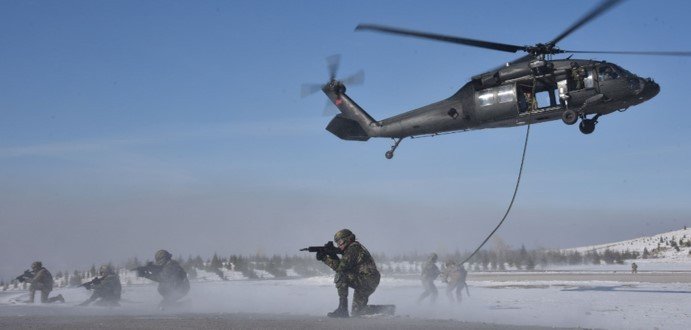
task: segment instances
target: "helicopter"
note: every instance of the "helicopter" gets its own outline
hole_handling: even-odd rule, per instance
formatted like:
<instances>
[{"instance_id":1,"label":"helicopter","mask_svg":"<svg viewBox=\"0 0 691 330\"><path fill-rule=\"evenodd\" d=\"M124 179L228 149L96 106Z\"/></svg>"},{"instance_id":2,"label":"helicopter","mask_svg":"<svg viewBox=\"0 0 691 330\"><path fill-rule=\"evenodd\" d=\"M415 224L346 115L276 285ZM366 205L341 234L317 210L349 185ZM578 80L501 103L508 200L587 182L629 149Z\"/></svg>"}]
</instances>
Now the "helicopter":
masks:
<instances>
[{"instance_id":1,"label":"helicopter","mask_svg":"<svg viewBox=\"0 0 691 330\"><path fill-rule=\"evenodd\" d=\"M574 125L580 120L578 127L583 134L592 134L600 117L618 111L622 111L651 99L659 93L661 87L651 78L642 78L618 65L604 61L572 59L573 54L620 54L674 56L691 56L691 52L667 51L585 51L560 49L555 45L570 34L618 4L622 0L606 0L601 2L551 41L528 46L515 45L411 30L373 24L359 24L354 31L371 31L433 40L514 53L521 51L528 54L490 71L474 76L453 95L443 100L381 120L375 120L346 94L346 84L363 82L362 72L342 80L336 80L336 74L339 64L339 56L328 57L330 80L325 84L306 84L302 86L303 97L321 90L340 111L325 128L342 140L366 141L373 137L393 138L393 145L385 154L386 159L391 159L400 143L406 137L432 136L447 133L490 128L512 127L545 122L561 119L566 125ZM553 55L571 53L566 59L552 59Z\"/></svg>"}]
</instances>

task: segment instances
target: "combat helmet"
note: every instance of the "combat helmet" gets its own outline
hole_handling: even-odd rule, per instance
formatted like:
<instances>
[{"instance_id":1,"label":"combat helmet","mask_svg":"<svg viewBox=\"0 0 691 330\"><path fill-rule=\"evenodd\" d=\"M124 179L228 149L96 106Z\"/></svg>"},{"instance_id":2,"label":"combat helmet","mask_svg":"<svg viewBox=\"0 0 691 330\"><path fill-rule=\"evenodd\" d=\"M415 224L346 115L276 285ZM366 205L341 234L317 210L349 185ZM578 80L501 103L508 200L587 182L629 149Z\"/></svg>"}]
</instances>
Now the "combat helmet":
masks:
<instances>
[{"instance_id":1,"label":"combat helmet","mask_svg":"<svg viewBox=\"0 0 691 330\"><path fill-rule=\"evenodd\" d=\"M348 229L343 229L338 231L337 231L334 236L334 241L339 247L343 246L347 246L351 243L356 239L355 235Z\"/></svg>"},{"instance_id":2,"label":"combat helmet","mask_svg":"<svg viewBox=\"0 0 691 330\"><path fill-rule=\"evenodd\" d=\"M432 262L436 262L438 259L438 255L436 253L432 253L430 256L429 260Z\"/></svg>"},{"instance_id":3,"label":"combat helmet","mask_svg":"<svg viewBox=\"0 0 691 330\"><path fill-rule=\"evenodd\" d=\"M38 270L40 270L42 267L42 262L40 261L36 261L31 264L31 269L35 271Z\"/></svg>"},{"instance_id":4,"label":"combat helmet","mask_svg":"<svg viewBox=\"0 0 691 330\"><path fill-rule=\"evenodd\" d=\"M162 250L157 251L155 254L155 263L158 265L162 265L164 264L172 258L172 255L167 251L162 249Z\"/></svg>"},{"instance_id":5,"label":"combat helmet","mask_svg":"<svg viewBox=\"0 0 691 330\"><path fill-rule=\"evenodd\" d=\"M111 266L107 264L103 265L101 265L99 269L99 273L102 277L103 276L110 274L113 274L114 272Z\"/></svg>"}]
</instances>

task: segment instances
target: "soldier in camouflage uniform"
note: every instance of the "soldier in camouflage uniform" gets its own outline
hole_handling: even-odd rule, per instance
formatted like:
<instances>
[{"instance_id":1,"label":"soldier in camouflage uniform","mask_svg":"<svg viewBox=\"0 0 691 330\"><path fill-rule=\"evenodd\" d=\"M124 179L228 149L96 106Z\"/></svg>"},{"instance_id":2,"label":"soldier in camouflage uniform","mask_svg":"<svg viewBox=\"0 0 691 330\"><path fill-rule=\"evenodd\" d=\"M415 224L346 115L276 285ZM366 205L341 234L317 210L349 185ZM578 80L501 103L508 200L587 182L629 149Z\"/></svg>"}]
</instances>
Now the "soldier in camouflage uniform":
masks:
<instances>
[{"instance_id":1,"label":"soldier in camouflage uniform","mask_svg":"<svg viewBox=\"0 0 691 330\"><path fill-rule=\"evenodd\" d=\"M338 308L333 312L326 314L330 317L349 317L348 310L348 292L349 288L354 288L354 296L352 306L352 312L353 316L375 313L375 311L369 309L367 304L369 296L374 292L378 285L380 280L380 274L372 257L368 251L360 242L356 241L355 235L349 229L344 229L337 232L334 237L334 240L344 255L340 258L323 253L317 253L317 259L323 262L336 272L334 280L338 292L339 300Z\"/></svg>"},{"instance_id":2,"label":"soldier in camouflage uniform","mask_svg":"<svg viewBox=\"0 0 691 330\"><path fill-rule=\"evenodd\" d=\"M175 305L177 301L183 297L188 293L190 286L187 274L177 261L172 260L172 256L167 250L158 250L155 255L155 262L154 267L155 271L142 275L153 281L159 282L158 291L164 298L160 304L161 307L171 306Z\"/></svg>"},{"instance_id":3,"label":"soldier in camouflage uniform","mask_svg":"<svg viewBox=\"0 0 691 330\"><path fill-rule=\"evenodd\" d=\"M422 302L425 298L431 295L431 302L434 303L438 295L438 290L434 284L434 280L440 275L440 271L436 264L438 258L436 253L433 253L428 260L423 266L421 277L422 285L425 290L418 299L418 303Z\"/></svg>"},{"instance_id":4,"label":"soldier in camouflage uniform","mask_svg":"<svg viewBox=\"0 0 691 330\"><path fill-rule=\"evenodd\" d=\"M41 261L34 261L31 266L33 277L26 281L31 284L29 288L30 296L28 303L34 303L36 291L41 291L41 303L52 303L58 301L65 303L65 300L61 294L55 297L49 298L49 295L53 288L53 278L51 274L47 269L43 267Z\"/></svg>"},{"instance_id":5,"label":"soldier in camouflage uniform","mask_svg":"<svg viewBox=\"0 0 691 330\"><path fill-rule=\"evenodd\" d=\"M102 306L119 306L119 302L121 297L121 292L122 290L119 276L115 272L110 265L102 265L99 270L99 275L102 277L97 281L95 281L91 287L86 289L92 289L93 293L90 298L79 305L81 306L86 306L95 301L95 305Z\"/></svg>"},{"instance_id":6,"label":"soldier in camouflage uniform","mask_svg":"<svg viewBox=\"0 0 691 330\"><path fill-rule=\"evenodd\" d=\"M464 265L451 261L447 261L442 274L442 281L447 283L446 293L448 298L452 303L454 300L454 292L455 290L457 302L461 303L462 299L462 291L465 287L467 291L467 286L466 282L467 272L463 266Z\"/></svg>"}]
</instances>

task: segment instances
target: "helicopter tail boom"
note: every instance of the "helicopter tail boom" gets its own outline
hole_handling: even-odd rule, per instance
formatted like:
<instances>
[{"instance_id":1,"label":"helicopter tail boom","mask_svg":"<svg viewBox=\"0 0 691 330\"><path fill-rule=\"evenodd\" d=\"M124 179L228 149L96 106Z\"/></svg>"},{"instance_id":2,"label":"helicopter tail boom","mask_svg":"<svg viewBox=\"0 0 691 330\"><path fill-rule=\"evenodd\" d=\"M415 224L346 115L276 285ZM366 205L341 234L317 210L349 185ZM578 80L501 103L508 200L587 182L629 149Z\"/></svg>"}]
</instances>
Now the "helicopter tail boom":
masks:
<instances>
[{"instance_id":1,"label":"helicopter tail boom","mask_svg":"<svg viewBox=\"0 0 691 330\"><path fill-rule=\"evenodd\" d=\"M337 81L334 81L324 86L323 91L336 106L341 113L332 120L327 127L327 130L342 139L349 140L366 141L371 137L382 136L382 126L375 120L356 103L345 94L345 86Z\"/></svg>"}]
</instances>

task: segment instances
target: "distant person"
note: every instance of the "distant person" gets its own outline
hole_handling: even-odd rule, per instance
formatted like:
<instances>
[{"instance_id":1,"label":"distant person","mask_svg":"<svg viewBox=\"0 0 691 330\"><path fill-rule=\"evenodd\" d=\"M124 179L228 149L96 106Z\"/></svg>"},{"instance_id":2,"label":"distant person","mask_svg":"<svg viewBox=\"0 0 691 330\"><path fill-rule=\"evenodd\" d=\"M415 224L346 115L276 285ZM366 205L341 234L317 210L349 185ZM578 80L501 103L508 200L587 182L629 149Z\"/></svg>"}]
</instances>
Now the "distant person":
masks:
<instances>
[{"instance_id":1,"label":"distant person","mask_svg":"<svg viewBox=\"0 0 691 330\"><path fill-rule=\"evenodd\" d=\"M575 62L571 62L571 69L572 79L574 80L575 84L575 89L578 90L584 88L584 80L586 76L585 69L577 63Z\"/></svg>"},{"instance_id":2,"label":"distant person","mask_svg":"<svg viewBox=\"0 0 691 330\"><path fill-rule=\"evenodd\" d=\"M460 303L462 300L462 289L465 288L469 295L469 293L466 282L467 272L462 264L457 263L452 261L447 261L444 268L442 272L442 281L447 283L446 294L450 302L456 301ZM454 290L455 292L455 299L454 296Z\"/></svg>"},{"instance_id":3,"label":"distant person","mask_svg":"<svg viewBox=\"0 0 691 330\"><path fill-rule=\"evenodd\" d=\"M158 291L163 298L159 306L163 308L177 305L179 300L188 293L190 286L187 274L177 261L172 260L172 256L167 250L158 250L155 255L155 263L150 263L144 266L136 267L137 276L146 278L159 283L158 286Z\"/></svg>"},{"instance_id":4,"label":"distant person","mask_svg":"<svg viewBox=\"0 0 691 330\"><path fill-rule=\"evenodd\" d=\"M99 275L102 277L97 277L87 285L83 285L89 290L93 290L92 296L78 306L86 306L95 301L94 305L101 306L109 306L107 307L119 306L119 302L121 298L121 292L122 290L119 276L117 274L110 265L102 265L99 269Z\"/></svg>"},{"instance_id":5,"label":"distant person","mask_svg":"<svg viewBox=\"0 0 691 330\"><path fill-rule=\"evenodd\" d=\"M30 283L29 291L30 295L29 299L26 303L34 303L36 291L41 291L41 303L66 302L61 294L57 296L50 298L49 297L50 292L52 291L54 282L51 274L47 269L42 266L42 262L36 261L31 264L31 272L26 272L17 279L21 282L25 281Z\"/></svg>"},{"instance_id":6,"label":"distant person","mask_svg":"<svg viewBox=\"0 0 691 330\"><path fill-rule=\"evenodd\" d=\"M380 306L386 305L368 305L369 296L374 293L380 282L380 274L372 257L368 250L357 240L355 235L349 229L342 229L335 233L334 240L338 248L343 252L342 257L334 256L321 252L317 253L316 258L324 263L336 272L334 279L339 298L339 304L336 310L327 314L328 317L341 318L345 318L349 317L348 306L348 294L349 288L354 288L354 294L352 308L352 315L355 316L380 313Z\"/></svg>"},{"instance_id":7,"label":"distant person","mask_svg":"<svg viewBox=\"0 0 691 330\"><path fill-rule=\"evenodd\" d=\"M631 270L632 274L637 274L638 265L634 262L631 265Z\"/></svg>"},{"instance_id":8,"label":"distant person","mask_svg":"<svg viewBox=\"0 0 691 330\"><path fill-rule=\"evenodd\" d=\"M423 266L421 277L422 285L425 291L418 297L418 303L422 302L426 298L430 295L430 300L433 304L436 300L438 295L438 291L434 283L434 282L440 274L440 271L436 264L438 257L436 253L432 253L432 254L425 264Z\"/></svg>"}]
</instances>

